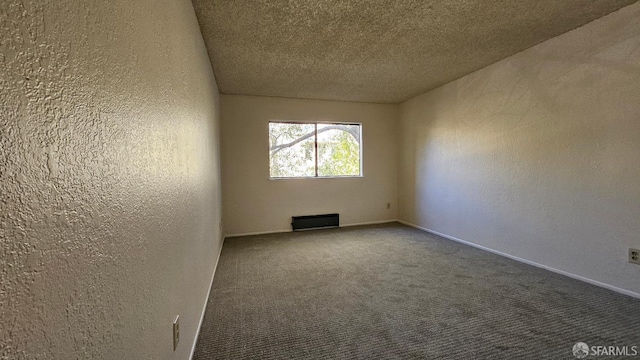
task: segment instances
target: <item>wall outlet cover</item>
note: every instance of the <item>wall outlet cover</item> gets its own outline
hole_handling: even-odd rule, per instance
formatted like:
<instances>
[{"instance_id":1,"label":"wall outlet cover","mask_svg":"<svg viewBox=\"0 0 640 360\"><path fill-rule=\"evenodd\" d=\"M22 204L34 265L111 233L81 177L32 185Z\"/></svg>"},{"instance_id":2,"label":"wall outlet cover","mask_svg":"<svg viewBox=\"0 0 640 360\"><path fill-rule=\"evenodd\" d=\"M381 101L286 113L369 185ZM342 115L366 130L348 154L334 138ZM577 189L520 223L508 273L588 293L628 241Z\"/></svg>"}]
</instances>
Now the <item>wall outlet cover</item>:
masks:
<instances>
[{"instance_id":1,"label":"wall outlet cover","mask_svg":"<svg viewBox=\"0 0 640 360\"><path fill-rule=\"evenodd\" d=\"M629 249L628 259L629 263L640 265L640 249L630 248Z\"/></svg>"}]
</instances>

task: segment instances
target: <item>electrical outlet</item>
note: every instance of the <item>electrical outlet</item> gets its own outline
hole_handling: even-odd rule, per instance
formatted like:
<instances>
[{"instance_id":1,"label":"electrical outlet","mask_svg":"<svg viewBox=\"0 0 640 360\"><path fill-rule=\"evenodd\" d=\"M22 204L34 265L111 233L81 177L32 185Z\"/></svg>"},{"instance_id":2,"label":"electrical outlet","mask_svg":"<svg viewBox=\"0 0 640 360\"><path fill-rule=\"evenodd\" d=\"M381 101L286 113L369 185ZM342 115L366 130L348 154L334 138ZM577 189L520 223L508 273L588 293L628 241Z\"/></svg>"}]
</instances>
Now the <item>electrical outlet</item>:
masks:
<instances>
[{"instance_id":1,"label":"electrical outlet","mask_svg":"<svg viewBox=\"0 0 640 360\"><path fill-rule=\"evenodd\" d=\"M629 256L628 262L633 264L640 265L640 249L629 248Z\"/></svg>"},{"instance_id":2,"label":"electrical outlet","mask_svg":"<svg viewBox=\"0 0 640 360\"><path fill-rule=\"evenodd\" d=\"M391 209L391 203L387 203L386 206L387 209Z\"/></svg>"},{"instance_id":3,"label":"electrical outlet","mask_svg":"<svg viewBox=\"0 0 640 360\"><path fill-rule=\"evenodd\" d=\"M176 317L173 323L173 350L175 351L178 345L179 341L179 316L176 316Z\"/></svg>"}]
</instances>

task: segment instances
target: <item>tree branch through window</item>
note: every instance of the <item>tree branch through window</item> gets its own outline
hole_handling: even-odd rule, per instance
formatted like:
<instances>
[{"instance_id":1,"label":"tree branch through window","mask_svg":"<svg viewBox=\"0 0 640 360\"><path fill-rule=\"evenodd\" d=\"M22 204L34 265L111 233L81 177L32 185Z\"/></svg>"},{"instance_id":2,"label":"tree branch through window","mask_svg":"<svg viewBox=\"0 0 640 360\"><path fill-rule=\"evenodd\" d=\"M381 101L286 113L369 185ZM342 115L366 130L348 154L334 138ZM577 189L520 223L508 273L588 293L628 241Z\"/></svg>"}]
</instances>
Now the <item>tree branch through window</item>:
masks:
<instances>
[{"instance_id":1,"label":"tree branch through window","mask_svg":"<svg viewBox=\"0 0 640 360\"><path fill-rule=\"evenodd\" d=\"M361 125L357 124L321 123L313 123L269 122L270 175L272 178L301 177L322 177L361 176Z\"/></svg>"},{"instance_id":2,"label":"tree branch through window","mask_svg":"<svg viewBox=\"0 0 640 360\"><path fill-rule=\"evenodd\" d=\"M317 130L318 135L323 132L331 130L341 130L346 132L353 136L354 140L358 143L360 143L360 134L359 129L354 129L352 125L344 126L346 125L329 125L321 128ZM273 145L270 148L272 156L279 151L297 144L309 138L316 136L316 132L314 131L302 136L290 142L285 144Z\"/></svg>"}]
</instances>

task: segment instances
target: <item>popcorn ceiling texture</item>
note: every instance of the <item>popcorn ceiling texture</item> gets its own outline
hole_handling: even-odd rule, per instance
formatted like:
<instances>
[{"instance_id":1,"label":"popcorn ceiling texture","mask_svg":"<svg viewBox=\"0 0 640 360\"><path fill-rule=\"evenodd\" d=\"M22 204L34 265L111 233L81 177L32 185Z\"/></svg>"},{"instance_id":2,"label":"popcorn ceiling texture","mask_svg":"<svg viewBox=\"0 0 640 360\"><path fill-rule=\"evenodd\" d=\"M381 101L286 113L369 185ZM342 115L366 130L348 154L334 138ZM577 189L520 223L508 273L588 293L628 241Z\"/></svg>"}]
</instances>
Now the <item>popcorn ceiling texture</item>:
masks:
<instances>
[{"instance_id":1,"label":"popcorn ceiling texture","mask_svg":"<svg viewBox=\"0 0 640 360\"><path fill-rule=\"evenodd\" d=\"M437 87L543 41L575 28L631 3L637 0L609 0L595 1L573 0L506 0L488 1L466 0L431 1L415 0L392 1L386 0L363 1L321 0L316 1L194 0L194 5L216 75L221 93L386 103L398 103Z\"/></svg>"},{"instance_id":2,"label":"popcorn ceiling texture","mask_svg":"<svg viewBox=\"0 0 640 360\"><path fill-rule=\"evenodd\" d=\"M221 243L218 144L218 90L190 0L161 1L3 0L0 10L0 302L0 359L188 359ZM177 314L181 316L181 341L175 353L172 347L172 322Z\"/></svg>"}]
</instances>

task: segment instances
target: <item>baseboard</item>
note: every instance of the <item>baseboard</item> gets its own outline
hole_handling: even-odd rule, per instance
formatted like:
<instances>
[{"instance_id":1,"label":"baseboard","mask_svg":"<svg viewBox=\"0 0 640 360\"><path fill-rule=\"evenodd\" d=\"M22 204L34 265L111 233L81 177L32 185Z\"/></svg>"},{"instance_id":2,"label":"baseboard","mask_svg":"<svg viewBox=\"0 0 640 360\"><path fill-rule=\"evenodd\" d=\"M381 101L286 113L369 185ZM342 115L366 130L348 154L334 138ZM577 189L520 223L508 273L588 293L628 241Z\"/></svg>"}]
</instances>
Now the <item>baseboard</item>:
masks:
<instances>
[{"instance_id":1,"label":"baseboard","mask_svg":"<svg viewBox=\"0 0 640 360\"><path fill-rule=\"evenodd\" d=\"M292 232L292 229L286 229L284 230L262 231L257 232L253 232L233 234L229 234L225 236L225 238L240 237L246 236L261 235ZM345 227L358 226L379 224L395 222L399 221L396 219L391 219L389 220L382 220L367 222L358 223L342 224L338 227ZM322 228L313 228L307 230L318 230Z\"/></svg>"},{"instance_id":2,"label":"baseboard","mask_svg":"<svg viewBox=\"0 0 640 360\"><path fill-rule=\"evenodd\" d=\"M247 233L229 234L224 237L226 238L241 237L245 236L262 235L279 233L283 233L292 232L291 228L286 230L282 230L266 231L251 232Z\"/></svg>"},{"instance_id":3,"label":"baseboard","mask_svg":"<svg viewBox=\"0 0 640 360\"><path fill-rule=\"evenodd\" d=\"M398 221L397 219L391 219L387 220L383 220L367 222L356 223L352 223L348 224L340 225L340 227L346 227L359 226L370 225L383 224L395 222L399 222Z\"/></svg>"},{"instance_id":4,"label":"baseboard","mask_svg":"<svg viewBox=\"0 0 640 360\"><path fill-rule=\"evenodd\" d=\"M214 267L204 304L195 336L192 346L189 358L190 360L193 359L199 335L210 296L211 289L219 261L221 253L224 243L225 237L223 237L222 240L217 258Z\"/></svg>"},{"instance_id":5,"label":"baseboard","mask_svg":"<svg viewBox=\"0 0 640 360\"><path fill-rule=\"evenodd\" d=\"M454 241L496 254L516 261L530 265L581 281L616 292L636 298L640 299L640 293L638 293L598 281L545 265L528 260L477 244L451 236L401 220L396 220L403 224L429 233Z\"/></svg>"}]
</instances>

